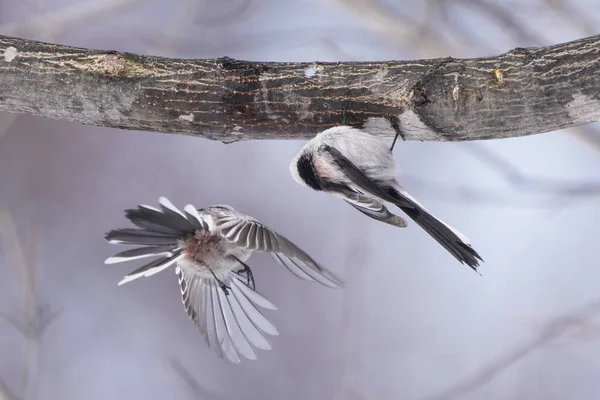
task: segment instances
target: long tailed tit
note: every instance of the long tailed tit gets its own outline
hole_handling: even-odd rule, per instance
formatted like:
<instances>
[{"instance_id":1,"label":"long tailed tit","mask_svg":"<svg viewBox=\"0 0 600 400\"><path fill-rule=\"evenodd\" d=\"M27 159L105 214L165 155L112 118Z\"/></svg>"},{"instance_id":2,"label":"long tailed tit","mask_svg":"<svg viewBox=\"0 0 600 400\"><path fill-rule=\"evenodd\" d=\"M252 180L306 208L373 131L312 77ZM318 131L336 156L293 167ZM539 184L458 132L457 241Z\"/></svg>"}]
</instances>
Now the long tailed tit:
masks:
<instances>
[{"instance_id":1,"label":"long tailed tit","mask_svg":"<svg viewBox=\"0 0 600 400\"><path fill-rule=\"evenodd\" d=\"M142 246L121 252L107 259L105 263L110 264L150 257L157 258L127 275L118 285L124 284L138 278L151 276L173 265L179 282L183 304L188 315L199 328L209 347L216 349L221 357L225 357L235 363L239 363L242 356L248 359L257 359L253 347L265 350L272 349L263 334L278 335L277 329L264 317L259 308L276 310L275 306L255 290L252 273L246 262L253 251L267 252L280 264L286 267L298 277L308 281L315 281L332 288L341 287L343 282L329 271L321 266L302 250L286 238L250 217L238 212L229 206L221 205L200 209L188 204L181 212L167 199L162 196L159 200L159 208L143 205L125 211L126 218L139 228L114 229L104 236L109 243Z\"/></svg>"},{"instance_id":2,"label":"long tailed tit","mask_svg":"<svg viewBox=\"0 0 600 400\"><path fill-rule=\"evenodd\" d=\"M306 143L290 163L290 173L297 182L312 189L333 194L341 198L361 212L374 219L399 227L406 227L407 223L402 217L395 215L384 205L385 201L396 205L456 258L476 271L482 257L472 248L468 238L429 213L426 209L404 190L396 178L396 169L390 148L380 139L359 129L346 126L339 126L325 130Z\"/></svg>"}]
</instances>

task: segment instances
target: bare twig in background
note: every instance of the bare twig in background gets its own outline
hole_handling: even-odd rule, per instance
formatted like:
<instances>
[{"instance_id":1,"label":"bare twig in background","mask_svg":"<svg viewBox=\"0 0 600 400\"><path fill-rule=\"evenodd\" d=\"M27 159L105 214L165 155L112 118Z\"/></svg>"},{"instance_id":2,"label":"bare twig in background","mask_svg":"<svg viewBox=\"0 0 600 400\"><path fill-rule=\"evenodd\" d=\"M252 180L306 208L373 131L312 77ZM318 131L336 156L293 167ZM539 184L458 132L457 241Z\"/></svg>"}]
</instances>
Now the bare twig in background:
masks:
<instances>
[{"instance_id":1,"label":"bare twig in background","mask_svg":"<svg viewBox=\"0 0 600 400\"><path fill-rule=\"evenodd\" d=\"M543 4L544 4L555 10L557 15L561 17L564 21L569 23L573 27L580 30L585 34L594 34L598 32L597 26L598 24L589 16L594 14L587 14L583 12L579 12L569 1L561 0L542 0Z\"/></svg>"},{"instance_id":2,"label":"bare twig in background","mask_svg":"<svg viewBox=\"0 0 600 400\"><path fill-rule=\"evenodd\" d=\"M506 9L506 5L501 2L497 2L484 0L458 0L461 2L469 6L478 10L482 13L487 15L492 20L497 20L501 26L505 27L514 34L517 41L523 45L538 45L543 42L543 38L530 30L528 26L526 26L519 21L513 13Z\"/></svg>"},{"instance_id":3,"label":"bare twig in background","mask_svg":"<svg viewBox=\"0 0 600 400\"><path fill-rule=\"evenodd\" d=\"M577 203L577 200L593 199L600 196L600 182L577 181L544 177L540 177L526 173L503 158L493 150L479 144L473 143L461 148L470 153L483 164L500 174L512 188L511 192L494 188L484 188L480 185L476 187L468 185L455 184L449 185L442 181L436 182L422 179L419 175L403 174L402 180L407 183L407 187L416 186L425 192L423 196L432 195L439 200L457 202L464 202L484 204L492 204L503 207L518 208L541 208L550 209L563 208ZM538 198L534 201L523 199L525 195L534 195Z\"/></svg>"},{"instance_id":4,"label":"bare twig in background","mask_svg":"<svg viewBox=\"0 0 600 400\"><path fill-rule=\"evenodd\" d=\"M412 54L423 58L437 57L449 55L447 50L451 48L454 53L461 54L472 48L483 48L481 38L465 31L462 24L449 24L447 18L448 0L430 0L425 3L423 15L420 21L413 17L401 14L399 9L394 8L380 0L329 0L343 6L353 12L364 24L365 28L378 34L379 37L387 42L393 43L407 49ZM436 19L443 21L446 25L438 24ZM447 35L448 31L454 35ZM455 39L449 44L450 39ZM398 4L401 9L401 3Z\"/></svg>"},{"instance_id":5,"label":"bare twig in background","mask_svg":"<svg viewBox=\"0 0 600 400\"><path fill-rule=\"evenodd\" d=\"M6 312L1 312L0 316L20 332L23 338L21 368L21 382L18 398L23 400L34 399L37 382L39 359L38 348L41 334L58 315L59 311L53 311L47 306L40 306L37 297L36 285L41 254L43 238L41 226L31 223L27 231L27 237L26 252L23 251L13 219L8 212L0 211L0 243L8 265L14 268L15 275L20 282L21 294L21 314L19 319Z\"/></svg>"},{"instance_id":6,"label":"bare twig in background","mask_svg":"<svg viewBox=\"0 0 600 400\"><path fill-rule=\"evenodd\" d=\"M523 173L520 169L504 159L494 151L478 144L474 144L462 147L480 160L480 161L501 174L507 182L517 190L522 192L524 191L549 194L554 196L575 197L580 197L595 196L600 194L600 182L596 183L592 182L572 182L568 180L562 180L553 178L537 177Z\"/></svg>"},{"instance_id":7,"label":"bare twig in background","mask_svg":"<svg viewBox=\"0 0 600 400\"><path fill-rule=\"evenodd\" d=\"M0 378L0 400L20 400L15 394L8 389L8 385L3 381L1 377Z\"/></svg>"},{"instance_id":8,"label":"bare twig in background","mask_svg":"<svg viewBox=\"0 0 600 400\"><path fill-rule=\"evenodd\" d=\"M328 0L331 2L341 5L354 13L356 17L363 21L370 30L376 32L384 39L403 47L407 47L412 53L424 58L433 57L438 57L445 54L447 49L440 35L436 35L435 27L431 26L430 29L424 29L416 24L414 20L403 15L380 0Z\"/></svg>"},{"instance_id":9,"label":"bare twig in background","mask_svg":"<svg viewBox=\"0 0 600 400\"><path fill-rule=\"evenodd\" d=\"M438 394L426 398L426 400L446 400L461 399L466 395L472 392L488 383L497 376L539 348L560 337L567 332L574 326L585 324L589 320L600 314L600 299L595 299L572 311L550 321L546 325L535 339L506 353L493 362L483 367L471 377L459 383L453 387Z\"/></svg>"},{"instance_id":10,"label":"bare twig in background","mask_svg":"<svg viewBox=\"0 0 600 400\"><path fill-rule=\"evenodd\" d=\"M201 16L197 17L195 21L199 24L208 27L222 27L232 23L244 16L248 16L248 13L252 10L252 6L256 4L256 0L238 0L237 4L233 8L227 12L219 16L211 17L207 17Z\"/></svg>"},{"instance_id":11,"label":"bare twig in background","mask_svg":"<svg viewBox=\"0 0 600 400\"><path fill-rule=\"evenodd\" d=\"M23 323L20 320L9 313L4 311L0 311L0 319L4 320L7 323L20 333L20 334L24 336L27 335L27 330Z\"/></svg>"},{"instance_id":12,"label":"bare twig in background","mask_svg":"<svg viewBox=\"0 0 600 400\"><path fill-rule=\"evenodd\" d=\"M189 372L178 360L174 359L170 359L169 362L170 365L173 370L186 385L190 393L190 398L196 400L227 400L226 398L206 389L197 382L197 381Z\"/></svg>"},{"instance_id":13,"label":"bare twig in background","mask_svg":"<svg viewBox=\"0 0 600 400\"><path fill-rule=\"evenodd\" d=\"M358 391L354 388L351 387L346 389L345 393L345 397L344 397L340 399L347 400L375 400L375 397L369 394L367 394L362 391Z\"/></svg>"},{"instance_id":14,"label":"bare twig in background","mask_svg":"<svg viewBox=\"0 0 600 400\"><path fill-rule=\"evenodd\" d=\"M179 51L179 44L177 38L183 37L182 32L186 30L197 17L197 15L206 7L206 0L182 0L176 9L175 14L172 18L170 23L166 25L164 32L160 35L152 37L153 45L152 50L164 55L176 56Z\"/></svg>"},{"instance_id":15,"label":"bare twig in background","mask_svg":"<svg viewBox=\"0 0 600 400\"><path fill-rule=\"evenodd\" d=\"M12 265L15 270L15 276L20 277L21 275L21 268L26 268L27 263L19 241L15 225L12 217L8 212L0 210L0 243L8 265Z\"/></svg>"},{"instance_id":16,"label":"bare twig in background","mask_svg":"<svg viewBox=\"0 0 600 400\"><path fill-rule=\"evenodd\" d=\"M22 255L21 258L26 262L21 265L14 265L19 270L21 277L21 300L22 298L21 318L24 326L26 327L27 333L24 338L24 350L22 354L22 371L21 388L20 392L23 399L33 399L39 363L38 356L38 323L40 315L39 312L36 285L38 273L38 266L29 262L31 259L38 260L40 256L36 255ZM41 236L37 232L32 235L28 234L29 240L41 240ZM42 245L28 243L27 247L31 249L40 249ZM28 231L31 232L31 226ZM30 260L26 259L29 256Z\"/></svg>"},{"instance_id":17,"label":"bare twig in background","mask_svg":"<svg viewBox=\"0 0 600 400\"><path fill-rule=\"evenodd\" d=\"M434 36L440 37L443 33L449 42L447 48L452 50L453 53L467 56L472 53L472 49L487 49L491 54L502 50L491 48L485 45L485 38L479 35L473 35L463 23L453 23L450 13L450 5L456 0L426 0L423 6L424 7L422 21L418 27L418 31L417 37L422 37L428 34L430 35L435 32ZM419 51L425 44L420 42L418 48L414 51ZM445 50L446 54L449 51Z\"/></svg>"},{"instance_id":18,"label":"bare twig in background","mask_svg":"<svg viewBox=\"0 0 600 400\"><path fill-rule=\"evenodd\" d=\"M598 341L600 338L600 321L592 316L590 319L584 319L574 320L572 325L568 327L562 335L547 346L568 346L587 341ZM517 319L517 324L521 326L525 326L532 331L538 332L547 329L548 320L540 321L539 316L527 316L526 319L522 317Z\"/></svg>"},{"instance_id":19,"label":"bare twig in background","mask_svg":"<svg viewBox=\"0 0 600 400\"><path fill-rule=\"evenodd\" d=\"M492 205L503 208L522 209L553 209L566 207L570 205L575 205L577 200L593 200L600 195L600 182L564 182L548 180L546 187L538 186L537 178L532 177L532 186L522 191L517 190L509 192L495 188L487 188L458 184L448 184L442 181L432 181L416 175L403 174L402 178L407 187L418 188L422 193L420 197L432 199L440 201L463 204L467 203L472 204ZM525 194L534 194L537 199L522 199ZM527 187L527 181L523 183L523 187ZM568 200L568 203L560 200Z\"/></svg>"},{"instance_id":20,"label":"bare twig in background","mask_svg":"<svg viewBox=\"0 0 600 400\"><path fill-rule=\"evenodd\" d=\"M582 126L584 127L571 128L573 136L577 138L583 142L597 151L600 151L600 133L598 129L591 126Z\"/></svg>"},{"instance_id":21,"label":"bare twig in background","mask_svg":"<svg viewBox=\"0 0 600 400\"><path fill-rule=\"evenodd\" d=\"M348 60L360 61L364 61L364 59L361 55L352 54L343 49L336 41L328 37L324 36L317 39L317 42L321 44L323 48L324 48L331 54L333 59L334 58Z\"/></svg>"},{"instance_id":22,"label":"bare twig in background","mask_svg":"<svg viewBox=\"0 0 600 400\"><path fill-rule=\"evenodd\" d=\"M218 55L244 52L248 54L261 50L265 50L271 47L276 49L283 46L287 49L296 49L309 48L316 43L320 44L324 41L343 38L350 41L354 44L368 46L373 43L364 36L364 29L342 28L333 28L318 30L291 27L286 29L281 29L265 32L258 31L245 33L243 38L225 36L216 41L212 37L190 36L190 32L178 32L166 40L177 44L180 51L189 54L195 54L199 52L203 54L213 54ZM148 44L149 49L159 49L156 35L151 35L140 31L136 36L140 36L141 40ZM365 59L360 56L345 58L350 61L360 61ZM334 53L326 60L333 61L338 61Z\"/></svg>"},{"instance_id":23,"label":"bare twig in background","mask_svg":"<svg viewBox=\"0 0 600 400\"><path fill-rule=\"evenodd\" d=\"M3 113L1 114L0 115L0 139L4 136L21 116L16 114L13 114Z\"/></svg>"},{"instance_id":24,"label":"bare twig in background","mask_svg":"<svg viewBox=\"0 0 600 400\"><path fill-rule=\"evenodd\" d=\"M365 280L362 276L365 267L368 263L366 257L368 250L364 237L369 235L369 225L361 221L362 225L353 230L355 236L350 239L351 244L345 258L345 271L346 283L342 313L342 325L340 331L342 335L340 342L339 357L339 381L333 400L366 399L360 392L351 386L355 381L352 376L352 370L358 361L358 355L355 350L358 346L357 330L360 325L362 312L361 307L364 302L364 284Z\"/></svg>"}]
</instances>

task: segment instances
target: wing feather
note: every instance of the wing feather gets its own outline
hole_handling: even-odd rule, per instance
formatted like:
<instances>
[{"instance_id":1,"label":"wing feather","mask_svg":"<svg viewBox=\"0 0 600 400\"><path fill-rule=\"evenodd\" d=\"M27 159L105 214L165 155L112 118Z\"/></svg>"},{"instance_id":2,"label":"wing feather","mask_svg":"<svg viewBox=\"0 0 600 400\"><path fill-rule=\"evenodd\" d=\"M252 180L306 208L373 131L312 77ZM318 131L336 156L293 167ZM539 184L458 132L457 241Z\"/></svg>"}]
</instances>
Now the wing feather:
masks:
<instances>
[{"instance_id":1,"label":"wing feather","mask_svg":"<svg viewBox=\"0 0 600 400\"><path fill-rule=\"evenodd\" d=\"M269 351L271 347L264 334L277 335L278 331L257 308L262 308L276 310L275 306L262 296L248 287L236 274L230 271L218 277L229 287L229 294L225 294L213 277L207 278L201 277L184 268L176 269L183 303L187 314L198 327L209 347L215 349L219 355L235 363L241 362L241 358L256 359L256 354L252 347Z\"/></svg>"},{"instance_id":2,"label":"wing feather","mask_svg":"<svg viewBox=\"0 0 600 400\"><path fill-rule=\"evenodd\" d=\"M222 237L240 247L245 249L277 254L280 261L287 259L290 263L282 262L282 264L297 276L309 281L316 281L326 286L334 288L343 286L343 282L330 271L320 265L305 252L282 235L253 219L235 211L230 211L224 215L215 218L215 226Z\"/></svg>"}]
</instances>

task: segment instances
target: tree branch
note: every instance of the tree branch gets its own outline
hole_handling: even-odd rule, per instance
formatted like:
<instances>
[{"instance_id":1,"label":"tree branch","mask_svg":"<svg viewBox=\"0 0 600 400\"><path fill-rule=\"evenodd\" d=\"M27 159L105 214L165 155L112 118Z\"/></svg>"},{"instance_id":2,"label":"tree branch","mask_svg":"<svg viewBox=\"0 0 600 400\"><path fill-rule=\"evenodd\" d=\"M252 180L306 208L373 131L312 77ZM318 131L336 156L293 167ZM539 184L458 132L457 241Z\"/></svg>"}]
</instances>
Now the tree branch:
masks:
<instances>
[{"instance_id":1,"label":"tree branch","mask_svg":"<svg viewBox=\"0 0 600 400\"><path fill-rule=\"evenodd\" d=\"M395 134L388 119L397 117L406 139L421 140L455 141L515 137L586 124L600 120L600 35L552 46L537 48L518 48L496 57L469 59L450 58L412 61L313 63L251 62L224 58L205 60L170 59L109 51L91 50L0 36L0 110L108 127L187 134L230 142L249 139L307 139L323 129L340 124L358 126L386 138Z\"/></svg>"}]
</instances>

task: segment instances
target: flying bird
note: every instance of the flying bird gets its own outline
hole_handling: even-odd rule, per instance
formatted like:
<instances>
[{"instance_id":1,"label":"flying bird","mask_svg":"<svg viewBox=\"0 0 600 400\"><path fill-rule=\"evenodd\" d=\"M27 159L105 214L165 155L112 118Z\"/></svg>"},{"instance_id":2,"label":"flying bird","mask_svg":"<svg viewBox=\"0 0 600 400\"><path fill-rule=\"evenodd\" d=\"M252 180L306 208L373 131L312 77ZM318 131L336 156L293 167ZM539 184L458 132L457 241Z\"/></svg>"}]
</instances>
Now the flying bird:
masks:
<instances>
[{"instance_id":1,"label":"flying bird","mask_svg":"<svg viewBox=\"0 0 600 400\"><path fill-rule=\"evenodd\" d=\"M295 181L312 189L332 194L341 198L359 211L376 220L399 227L407 227L406 219L392 213L383 202L387 202L395 205L420 226L459 261L467 265L476 271L482 258L472 247L468 238L428 212L426 208L404 190L396 178L396 166L390 148L380 139L359 129L348 126L337 126L323 131L307 142L291 161L290 172Z\"/></svg>"},{"instance_id":2,"label":"flying bird","mask_svg":"<svg viewBox=\"0 0 600 400\"><path fill-rule=\"evenodd\" d=\"M125 217L138 227L112 230L104 236L109 243L141 246L118 253L104 261L110 264L152 257L156 258L126 276L117 284L121 285L141 277L148 277L174 265L185 310L198 327L210 348L216 349L219 355L235 363L241 363L241 358L256 359L254 348L265 350L272 349L264 335L278 335L278 331L265 317L258 308L276 310L275 306L255 290L254 280L251 269L246 263L252 252L266 252L298 277L308 281L315 281L331 288L343 287L342 281L315 261L306 253L288 239L251 217L243 214L226 205L218 205L200 209L188 204L181 212L167 199L161 196L158 208L142 204L134 209L125 209Z\"/></svg>"}]
</instances>

